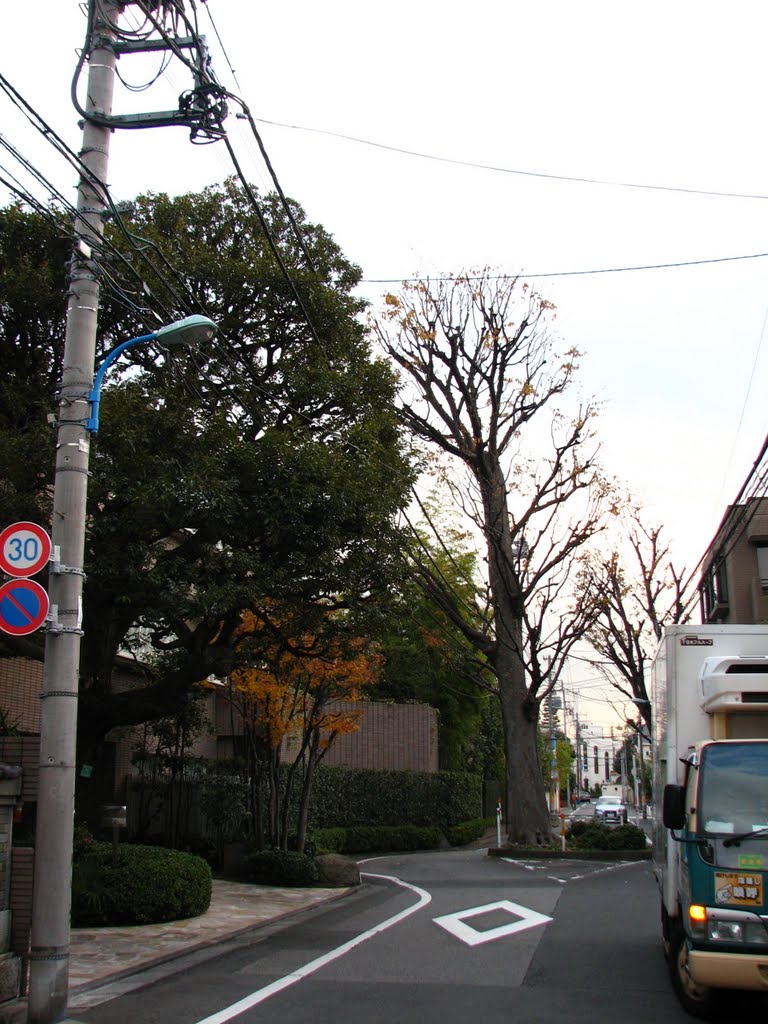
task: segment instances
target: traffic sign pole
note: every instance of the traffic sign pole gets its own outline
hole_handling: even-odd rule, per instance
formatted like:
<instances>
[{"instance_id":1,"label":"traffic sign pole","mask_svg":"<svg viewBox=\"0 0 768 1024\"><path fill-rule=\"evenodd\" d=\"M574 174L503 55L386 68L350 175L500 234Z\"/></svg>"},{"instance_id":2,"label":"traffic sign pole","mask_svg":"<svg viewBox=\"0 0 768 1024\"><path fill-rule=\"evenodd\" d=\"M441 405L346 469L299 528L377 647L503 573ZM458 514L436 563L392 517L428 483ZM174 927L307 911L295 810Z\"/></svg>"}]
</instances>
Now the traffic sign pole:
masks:
<instances>
[{"instance_id":1,"label":"traffic sign pole","mask_svg":"<svg viewBox=\"0 0 768 1024\"><path fill-rule=\"evenodd\" d=\"M52 524L52 541L65 572L52 571L49 582L50 601L57 609L58 631L47 630L41 706L39 775L28 999L28 1024L52 1024L66 1016L69 983L70 919L77 716L83 571L90 436L84 424L90 413L89 390L93 382L100 282L79 241L98 249L108 212L102 183L109 180L108 170L111 129L86 118L82 136L82 170L78 186L76 229L78 237L71 264L58 420ZM86 45L89 64L86 111L97 116L112 111L116 58L114 43L125 4L116 0L91 0L91 30Z\"/></svg>"}]
</instances>

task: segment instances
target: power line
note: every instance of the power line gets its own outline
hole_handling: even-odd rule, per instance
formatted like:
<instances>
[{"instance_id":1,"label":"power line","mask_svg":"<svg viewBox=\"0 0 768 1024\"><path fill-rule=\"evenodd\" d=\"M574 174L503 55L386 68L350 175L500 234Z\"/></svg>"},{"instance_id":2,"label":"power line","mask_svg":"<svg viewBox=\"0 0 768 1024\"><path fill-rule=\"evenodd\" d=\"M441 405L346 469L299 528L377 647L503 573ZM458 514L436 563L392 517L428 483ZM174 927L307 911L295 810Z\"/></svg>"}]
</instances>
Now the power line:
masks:
<instances>
[{"instance_id":1,"label":"power line","mask_svg":"<svg viewBox=\"0 0 768 1024\"><path fill-rule=\"evenodd\" d=\"M463 280L469 281L482 280L504 280L565 277L669 269L759 259L768 257L768 252L762 253L674 262L578 270L528 273L521 271L517 274L477 275L458 275ZM403 284L418 283L431 280L429 275L418 277L392 278L383 279L362 278L360 283L375 284ZM437 280L448 280L455 279L455 275L439 275L435 275Z\"/></svg>"},{"instance_id":2,"label":"power line","mask_svg":"<svg viewBox=\"0 0 768 1024\"><path fill-rule=\"evenodd\" d=\"M338 132L261 118L256 119L261 123L282 128L329 136L358 144L417 158L503 174L610 187L657 191L725 198L732 198L756 200L768 200L768 195L699 189L576 176L519 169L447 157L404 148Z\"/></svg>"}]
</instances>

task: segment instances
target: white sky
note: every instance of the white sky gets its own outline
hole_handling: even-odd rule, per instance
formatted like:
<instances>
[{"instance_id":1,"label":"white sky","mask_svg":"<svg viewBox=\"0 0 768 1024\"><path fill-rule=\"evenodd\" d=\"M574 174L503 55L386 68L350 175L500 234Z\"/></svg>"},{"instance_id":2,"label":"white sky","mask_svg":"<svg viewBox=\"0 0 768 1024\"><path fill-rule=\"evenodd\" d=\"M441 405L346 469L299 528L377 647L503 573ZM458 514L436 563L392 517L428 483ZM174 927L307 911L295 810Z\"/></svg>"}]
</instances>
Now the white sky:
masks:
<instances>
[{"instance_id":1,"label":"white sky","mask_svg":"<svg viewBox=\"0 0 768 1024\"><path fill-rule=\"evenodd\" d=\"M473 168L410 156L313 132L258 124L283 189L330 231L369 281L364 294L375 300L405 277L491 266L500 272L536 274L713 259L768 252L768 205L765 61L768 9L764 2L599 2L492 0L394 0L376 5L353 0L293 0L259 5L233 0L197 0L217 79L244 98L254 117L341 134L454 160L560 176L764 196L746 199L563 181ZM756 456L766 432L764 395L768 354L764 334L768 305L768 258L692 267L537 279L537 288L558 306L558 329L564 341L585 351L579 387L606 403L602 423L605 463L647 504L652 518L666 525L678 565L695 565ZM77 0L39 0L34 5L4 3L0 71L75 150L81 138L68 90L86 23ZM115 132L108 179L118 200L149 190L178 194L221 181L232 169L222 145L192 146L183 128ZM73 198L74 174L0 97L0 132ZM116 92L115 112L168 110L191 81L176 61L167 78L143 93ZM241 122L230 116L228 127L246 174L259 186L269 186L263 165ZM125 80L138 84L149 79L145 58L129 57L118 63ZM19 169L0 151L0 172ZM210 13L230 60L221 52Z\"/></svg>"}]
</instances>

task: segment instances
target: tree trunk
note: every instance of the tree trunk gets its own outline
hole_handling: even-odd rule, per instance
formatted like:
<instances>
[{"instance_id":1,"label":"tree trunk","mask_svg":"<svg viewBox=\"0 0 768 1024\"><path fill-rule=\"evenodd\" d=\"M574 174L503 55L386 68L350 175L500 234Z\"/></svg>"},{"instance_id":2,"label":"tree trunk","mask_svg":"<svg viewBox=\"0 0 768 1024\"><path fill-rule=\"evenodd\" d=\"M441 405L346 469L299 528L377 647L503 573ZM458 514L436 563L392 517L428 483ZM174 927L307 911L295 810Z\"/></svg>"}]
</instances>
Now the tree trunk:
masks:
<instances>
[{"instance_id":1,"label":"tree trunk","mask_svg":"<svg viewBox=\"0 0 768 1024\"><path fill-rule=\"evenodd\" d=\"M522 666L498 664L497 671L501 702L506 752L506 816L508 841L515 844L536 845L546 844L554 840L546 802L538 752L537 734L538 724L532 705L527 699L525 684L516 681L516 676L522 676ZM501 658L501 662L513 660Z\"/></svg>"},{"instance_id":2,"label":"tree trunk","mask_svg":"<svg viewBox=\"0 0 768 1024\"><path fill-rule=\"evenodd\" d=\"M506 813L509 843L540 845L552 841L553 837L539 760L537 738L538 717L537 704L529 694L526 677L522 620L523 608L507 505L507 489L501 466L495 457L488 455L481 462L477 474L483 499L486 543L488 552L489 580L494 613L495 643L491 659L497 679L501 703L506 755Z\"/></svg>"},{"instance_id":3,"label":"tree trunk","mask_svg":"<svg viewBox=\"0 0 768 1024\"><path fill-rule=\"evenodd\" d=\"M315 730L310 741L302 783L298 814L297 837L297 849L303 853L306 841L310 800L316 766L320 759L319 744L319 730Z\"/></svg>"}]
</instances>

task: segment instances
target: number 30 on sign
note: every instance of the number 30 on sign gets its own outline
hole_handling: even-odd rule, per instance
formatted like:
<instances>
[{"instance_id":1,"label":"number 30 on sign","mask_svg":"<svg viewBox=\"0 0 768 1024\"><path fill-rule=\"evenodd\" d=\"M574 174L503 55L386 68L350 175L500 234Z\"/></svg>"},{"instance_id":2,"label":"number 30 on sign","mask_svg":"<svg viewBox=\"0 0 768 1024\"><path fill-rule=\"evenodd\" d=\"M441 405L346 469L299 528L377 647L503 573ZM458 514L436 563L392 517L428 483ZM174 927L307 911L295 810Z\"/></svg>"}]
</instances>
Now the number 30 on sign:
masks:
<instances>
[{"instance_id":1,"label":"number 30 on sign","mask_svg":"<svg viewBox=\"0 0 768 1024\"><path fill-rule=\"evenodd\" d=\"M36 524L28 522L17 522L0 531L0 569L14 577L28 577L40 572L48 563L51 553L51 540L46 531Z\"/></svg>"}]
</instances>

